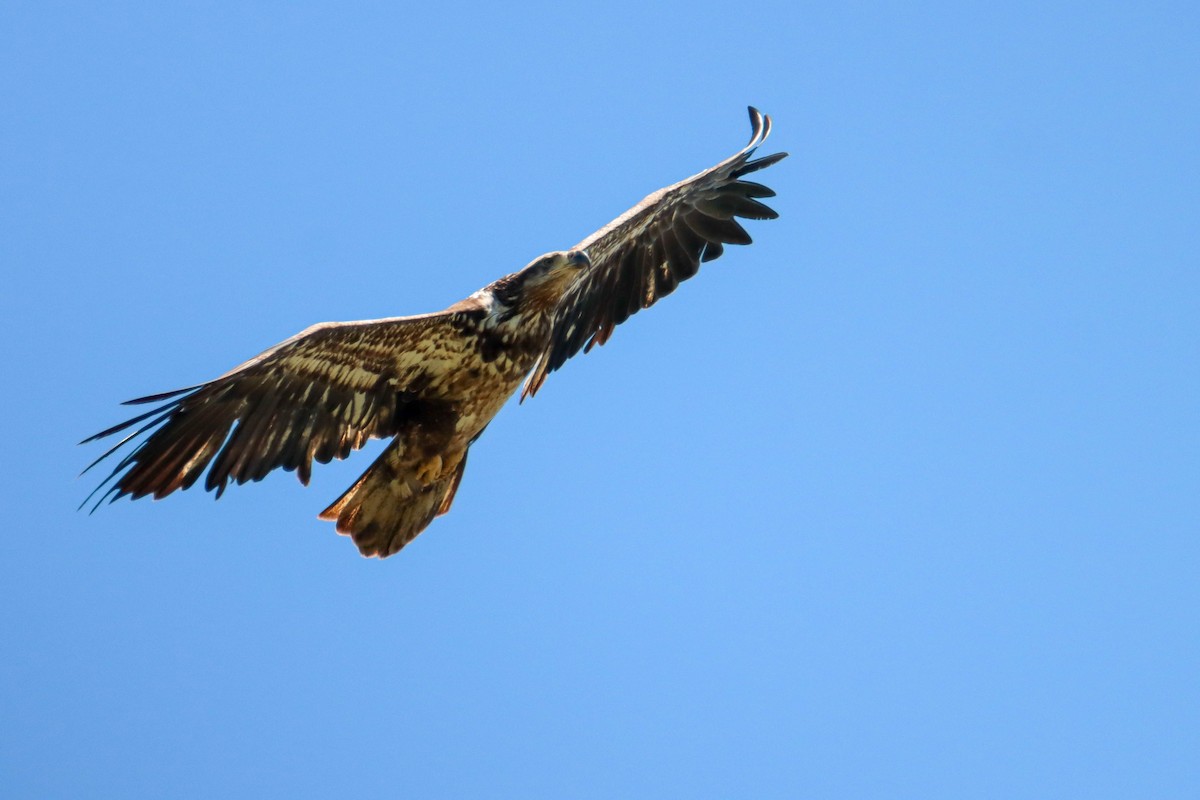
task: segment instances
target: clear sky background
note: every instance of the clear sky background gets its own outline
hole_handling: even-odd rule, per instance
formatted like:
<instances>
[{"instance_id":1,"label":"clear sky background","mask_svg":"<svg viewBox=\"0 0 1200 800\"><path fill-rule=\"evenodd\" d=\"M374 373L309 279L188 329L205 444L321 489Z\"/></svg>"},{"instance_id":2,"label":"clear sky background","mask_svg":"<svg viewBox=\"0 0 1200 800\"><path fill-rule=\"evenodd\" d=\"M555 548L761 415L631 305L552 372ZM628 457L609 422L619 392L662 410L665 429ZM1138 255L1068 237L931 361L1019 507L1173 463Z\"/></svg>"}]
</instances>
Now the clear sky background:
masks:
<instances>
[{"instance_id":1,"label":"clear sky background","mask_svg":"<svg viewBox=\"0 0 1200 800\"><path fill-rule=\"evenodd\" d=\"M4 510L0 596L0 783L9 797L1200 797L1200 13L1194 3L814 4L803 3L407 4L6 4L0 14ZM746 141L748 103L775 116L769 151L793 155L766 173L781 219L747 225L754 238L552 377L534 401L506 408L476 447L454 509L394 559L368 562L316 515L370 463L378 448L319 470L308 490L284 472L213 501L201 491L76 513L94 480L74 477L101 449L74 443L125 416L117 401L209 379L312 323L436 311L546 251L570 246L653 190L718 162Z\"/></svg>"}]
</instances>

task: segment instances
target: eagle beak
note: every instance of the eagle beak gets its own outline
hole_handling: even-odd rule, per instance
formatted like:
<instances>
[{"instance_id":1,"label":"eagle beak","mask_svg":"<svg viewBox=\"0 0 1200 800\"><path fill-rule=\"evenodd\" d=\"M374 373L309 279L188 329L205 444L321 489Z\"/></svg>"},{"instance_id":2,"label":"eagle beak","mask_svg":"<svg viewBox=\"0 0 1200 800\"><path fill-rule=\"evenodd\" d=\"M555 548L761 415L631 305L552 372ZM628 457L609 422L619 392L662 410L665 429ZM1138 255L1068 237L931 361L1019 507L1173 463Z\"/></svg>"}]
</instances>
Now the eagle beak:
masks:
<instances>
[{"instance_id":1,"label":"eagle beak","mask_svg":"<svg viewBox=\"0 0 1200 800\"><path fill-rule=\"evenodd\" d=\"M567 264L581 269L585 269L591 266L591 262L589 257L585 251L581 250L574 250L567 253Z\"/></svg>"}]
</instances>

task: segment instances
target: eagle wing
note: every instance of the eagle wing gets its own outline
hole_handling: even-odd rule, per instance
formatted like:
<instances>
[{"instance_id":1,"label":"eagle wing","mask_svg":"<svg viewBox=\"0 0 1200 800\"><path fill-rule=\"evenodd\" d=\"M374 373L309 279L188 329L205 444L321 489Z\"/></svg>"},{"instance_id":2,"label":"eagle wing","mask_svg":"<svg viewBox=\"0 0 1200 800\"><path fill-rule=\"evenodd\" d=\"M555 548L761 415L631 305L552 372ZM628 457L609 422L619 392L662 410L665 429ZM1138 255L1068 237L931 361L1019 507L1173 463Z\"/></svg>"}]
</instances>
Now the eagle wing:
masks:
<instances>
[{"instance_id":1,"label":"eagle wing","mask_svg":"<svg viewBox=\"0 0 1200 800\"><path fill-rule=\"evenodd\" d=\"M771 188L740 178L778 162L788 154L781 152L750 161L755 149L765 141L771 129L771 118L749 107L752 135L746 147L716 166L656 192L574 247L588 252L592 266L566 293L555 312L550 339L525 384L521 398L535 394L549 373L556 370L582 349L586 352L608 340L615 326L673 291L680 282L697 274L700 264L721 256L724 244L750 244L751 238L735 218L774 219L778 214L757 199L775 196Z\"/></svg>"},{"instance_id":2,"label":"eagle wing","mask_svg":"<svg viewBox=\"0 0 1200 800\"><path fill-rule=\"evenodd\" d=\"M111 473L84 503L111 482L96 504L126 496L159 498L193 485L211 463L204 487L220 496L229 482L257 481L278 467L297 472L301 483L308 484L313 460L323 463L346 456L372 438L395 436L405 407L431 380L431 371L452 366L460 348L454 346L460 337L453 327L458 313L449 311L426 315L313 326L214 380L196 386L128 401L126 405L169 401L155 409L88 438L83 444L141 425L93 462L85 472L143 433L154 431L119 461Z\"/></svg>"}]
</instances>

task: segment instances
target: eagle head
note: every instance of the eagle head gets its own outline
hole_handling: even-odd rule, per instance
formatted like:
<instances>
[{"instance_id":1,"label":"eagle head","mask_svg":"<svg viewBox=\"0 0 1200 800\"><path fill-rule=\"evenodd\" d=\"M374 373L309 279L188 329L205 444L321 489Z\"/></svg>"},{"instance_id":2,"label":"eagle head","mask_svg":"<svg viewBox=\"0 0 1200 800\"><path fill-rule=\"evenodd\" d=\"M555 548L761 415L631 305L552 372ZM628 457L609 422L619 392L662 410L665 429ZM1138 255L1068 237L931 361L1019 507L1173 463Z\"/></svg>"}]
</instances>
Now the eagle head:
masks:
<instances>
[{"instance_id":1,"label":"eagle head","mask_svg":"<svg viewBox=\"0 0 1200 800\"><path fill-rule=\"evenodd\" d=\"M533 261L517 274L521 292L521 305L529 310L540 311L548 311L553 309L567 290L591 263L587 253L582 250L552 252L539 257Z\"/></svg>"},{"instance_id":2,"label":"eagle head","mask_svg":"<svg viewBox=\"0 0 1200 800\"><path fill-rule=\"evenodd\" d=\"M569 285L578 275L581 270L590 266L591 262L586 252L582 250L572 250L568 251L556 251L541 256L529 263L519 274L523 277L526 287L546 283L565 282Z\"/></svg>"}]
</instances>

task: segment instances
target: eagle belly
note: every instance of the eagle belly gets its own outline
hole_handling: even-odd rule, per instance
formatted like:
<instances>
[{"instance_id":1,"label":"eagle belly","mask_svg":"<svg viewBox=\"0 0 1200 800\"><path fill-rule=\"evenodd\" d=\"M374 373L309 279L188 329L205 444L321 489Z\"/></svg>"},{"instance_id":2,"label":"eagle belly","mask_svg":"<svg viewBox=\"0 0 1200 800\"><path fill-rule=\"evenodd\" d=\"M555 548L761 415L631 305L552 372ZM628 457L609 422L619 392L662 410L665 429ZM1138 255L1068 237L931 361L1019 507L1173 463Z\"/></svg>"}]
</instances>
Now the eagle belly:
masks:
<instances>
[{"instance_id":1,"label":"eagle belly","mask_svg":"<svg viewBox=\"0 0 1200 800\"><path fill-rule=\"evenodd\" d=\"M365 473L343 495L320 514L320 518L337 522L337 532L351 537L364 556L386 557L399 551L451 505L465 469L468 449L508 400L533 365L548 326L539 325L511 332L483 329L482 320L462 320L452 334L427 341L397 402L395 438Z\"/></svg>"}]
</instances>

